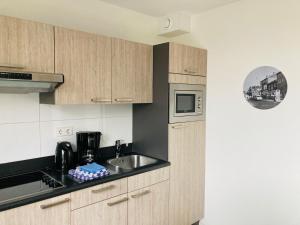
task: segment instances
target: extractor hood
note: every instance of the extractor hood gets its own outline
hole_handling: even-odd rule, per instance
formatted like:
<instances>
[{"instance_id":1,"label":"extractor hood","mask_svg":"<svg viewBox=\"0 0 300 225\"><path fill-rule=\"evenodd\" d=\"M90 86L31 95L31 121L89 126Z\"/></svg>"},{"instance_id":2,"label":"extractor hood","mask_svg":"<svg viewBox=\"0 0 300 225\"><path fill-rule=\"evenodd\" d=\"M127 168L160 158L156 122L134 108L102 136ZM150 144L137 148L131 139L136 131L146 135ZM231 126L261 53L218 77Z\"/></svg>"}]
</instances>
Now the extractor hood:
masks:
<instances>
[{"instance_id":1,"label":"extractor hood","mask_svg":"<svg viewBox=\"0 0 300 225\"><path fill-rule=\"evenodd\" d=\"M64 82L64 76L61 74L44 73L30 72L16 71L4 70L0 70L0 93L40 93L53 92L55 89L57 87Z\"/></svg>"}]
</instances>

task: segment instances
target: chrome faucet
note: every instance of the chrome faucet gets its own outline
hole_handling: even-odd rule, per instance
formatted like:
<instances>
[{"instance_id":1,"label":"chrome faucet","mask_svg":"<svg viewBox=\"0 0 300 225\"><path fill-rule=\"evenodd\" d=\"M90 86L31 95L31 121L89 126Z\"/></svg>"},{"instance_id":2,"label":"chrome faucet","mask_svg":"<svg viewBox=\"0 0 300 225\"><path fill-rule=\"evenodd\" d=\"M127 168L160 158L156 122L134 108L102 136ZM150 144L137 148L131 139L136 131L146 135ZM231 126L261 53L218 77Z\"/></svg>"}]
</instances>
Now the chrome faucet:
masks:
<instances>
[{"instance_id":1,"label":"chrome faucet","mask_svg":"<svg viewBox=\"0 0 300 225\"><path fill-rule=\"evenodd\" d=\"M115 144L116 158L119 158L121 151L121 142L123 141L119 140L117 140L116 139Z\"/></svg>"}]
</instances>

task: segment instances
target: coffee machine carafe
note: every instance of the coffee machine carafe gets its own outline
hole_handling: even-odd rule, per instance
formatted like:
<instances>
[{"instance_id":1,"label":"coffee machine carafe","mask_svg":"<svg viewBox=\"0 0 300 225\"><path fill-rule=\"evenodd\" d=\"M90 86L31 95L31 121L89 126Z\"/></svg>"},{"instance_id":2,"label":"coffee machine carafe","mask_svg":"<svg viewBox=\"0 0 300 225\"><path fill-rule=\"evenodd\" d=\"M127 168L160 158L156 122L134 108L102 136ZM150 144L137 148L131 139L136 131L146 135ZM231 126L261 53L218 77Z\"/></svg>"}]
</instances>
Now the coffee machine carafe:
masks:
<instances>
[{"instance_id":1,"label":"coffee machine carafe","mask_svg":"<svg viewBox=\"0 0 300 225\"><path fill-rule=\"evenodd\" d=\"M77 143L77 149L78 159L78 163L82 165L83 164L90 163L94 161L95 159L95 154L96 152L99 148L100 144L101 132L78 132L76 133Z\"/></svg>"}]
</instances>

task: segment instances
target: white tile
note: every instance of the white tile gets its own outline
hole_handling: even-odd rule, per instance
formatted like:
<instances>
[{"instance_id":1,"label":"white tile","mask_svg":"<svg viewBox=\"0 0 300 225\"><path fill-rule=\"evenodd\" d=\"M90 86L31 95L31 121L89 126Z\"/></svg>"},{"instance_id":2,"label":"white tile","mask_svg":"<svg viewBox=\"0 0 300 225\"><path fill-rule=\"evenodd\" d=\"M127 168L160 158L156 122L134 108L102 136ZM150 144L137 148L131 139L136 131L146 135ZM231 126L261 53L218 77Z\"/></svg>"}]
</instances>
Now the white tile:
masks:
<instances>
[{"instance_id":1,"label":"white tile","mask_svg":"<svg viewBox=\"0 0 300 225\"><path fill-rule=\"evenodd\" d=\"M103 110L103 117L131 117L132 115L132 104L117 104L115 105L104 105Z\"/></svg>"},{"instance_id":2,"label":"white tile","mask_svg":"<svg viewBox=\"0 0 300 225\"><path fill-rule=\"evenodd\" d=\"M132 117L116 117L112 118L104 118L103 123L103 133L101 146L104 147L108 146L112 146L115 144L115 140L121 139L128 143L132 142Z\"/></svg>"},{"instance_id":3,"label":"white tile","mask_svg":"<svg viewBox=\"0 0 300 225\"><path fill-rule=\"evenodd\" d=\"M38 121L39 119L39 98L38 94L0 94L0 109L1 115L0 120L0 124L7 123L29 122Z\"/></svg>"},{"instance_id":4,"label":"white tile","mask_svg":"<svg viewBox=\"0 0 300 225\"><path fill-rule=\"evenodd\" d=\"M29 159L36 158L40 156L40 150L39 127L39 123L37 122L35 123L30 123L8 124L0 125L0 135L1 139L0 144L0 151L1 155L0 159L0 163L5 163L9 162Z\"/></svg>"},{"instance_id":5,"label":"white tile","mask_svg":"<svg viewBox=\"0 0 300 225\"><path fill-rule=\"evenodd\" d=\"M64 120L84 119L91 118L97 118L101 117L102 107L101 105L49 105L41 104L40 107L40 120L43 121Z\"/></svg>"},{"instance_id":6,"label":"white tile","mask_svg":"<svg viewBox=\"0 0 300 225\"><path fill-rule=\"evenodd\" d=\"M81 131L99 131L101 126L102 126L100 120L98 119L82 119L80 120L75 120L55 121L41 122L40 124L41 136L41 156L43 156L54 155L57 142L62 141L67 141L71 142L74 149L75 151L76 139L76 132ZM72 136L68 136L58 137L56 134L56 129L60 127L72 127L73 129L73 134Z\"/></svg>"}]
</instances>

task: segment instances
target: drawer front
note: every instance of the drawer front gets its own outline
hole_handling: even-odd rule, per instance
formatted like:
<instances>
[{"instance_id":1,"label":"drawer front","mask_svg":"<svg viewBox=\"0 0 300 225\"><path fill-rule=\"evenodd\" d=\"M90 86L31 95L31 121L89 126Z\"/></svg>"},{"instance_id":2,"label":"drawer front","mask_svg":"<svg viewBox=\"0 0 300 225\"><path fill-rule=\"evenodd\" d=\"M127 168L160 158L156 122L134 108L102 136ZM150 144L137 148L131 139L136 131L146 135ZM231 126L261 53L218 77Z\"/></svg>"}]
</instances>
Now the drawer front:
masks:
<instances>
[{"instance_id":1,"label":"drawer front","mask_svg":"<svg viewBox=\"0 0 300 225\"><path fill-rule=\"evenodd\" d=\"M187 84L197 84L206 85L206 77L200 76L183 75L181 74L169 74L169 83Z\"/></svg>"},{"instance_id":2,"label":"drawer front","mask_svg":"<svg viewBox=\"0 0 300 225\"><path fill-rule=\"evenodd\" d=\"M95 186L89 188L74 192L71 193L71 208L72 210L88 205L101 201L105 200L118 195L122 194L127 193L127 178L123 179L122 179L107 183Z\"/></svg>"},{"instance_id":3,"label":"drawer front","mask_svg":"<svg viewBox=\"0 0 300 225\"><path fill-rule=\"evenodd\" d=\"M127 225L127 205L128 199L127 194L125 194L100 202L78 209L71 212L71 224L74 225Z\"/></svg>"},{"instance_id":4,"label":"drawer front","mask_svg":"<svg viewBox=\"0 0 300 225\"><path fill-rule=\"evenodd\" d=\"M128 192L130 192L136 190L155 184L169 179L169 167L164 167L166 168L163 168L144 173L134 176L128 178Z\"/></svg>"},{"instance_id":5,"label":"drawer front","mask_svg":"<svg viewBox=\"0 0 300 225\"><path fill-rule=\"evenodd\" d=\"M0 213L0 225L70 225L70 195L66 194L58 197L52 198L42 201L20 207L15 208L10 210L4 211Z\"/></svg>"}]
</instances>

